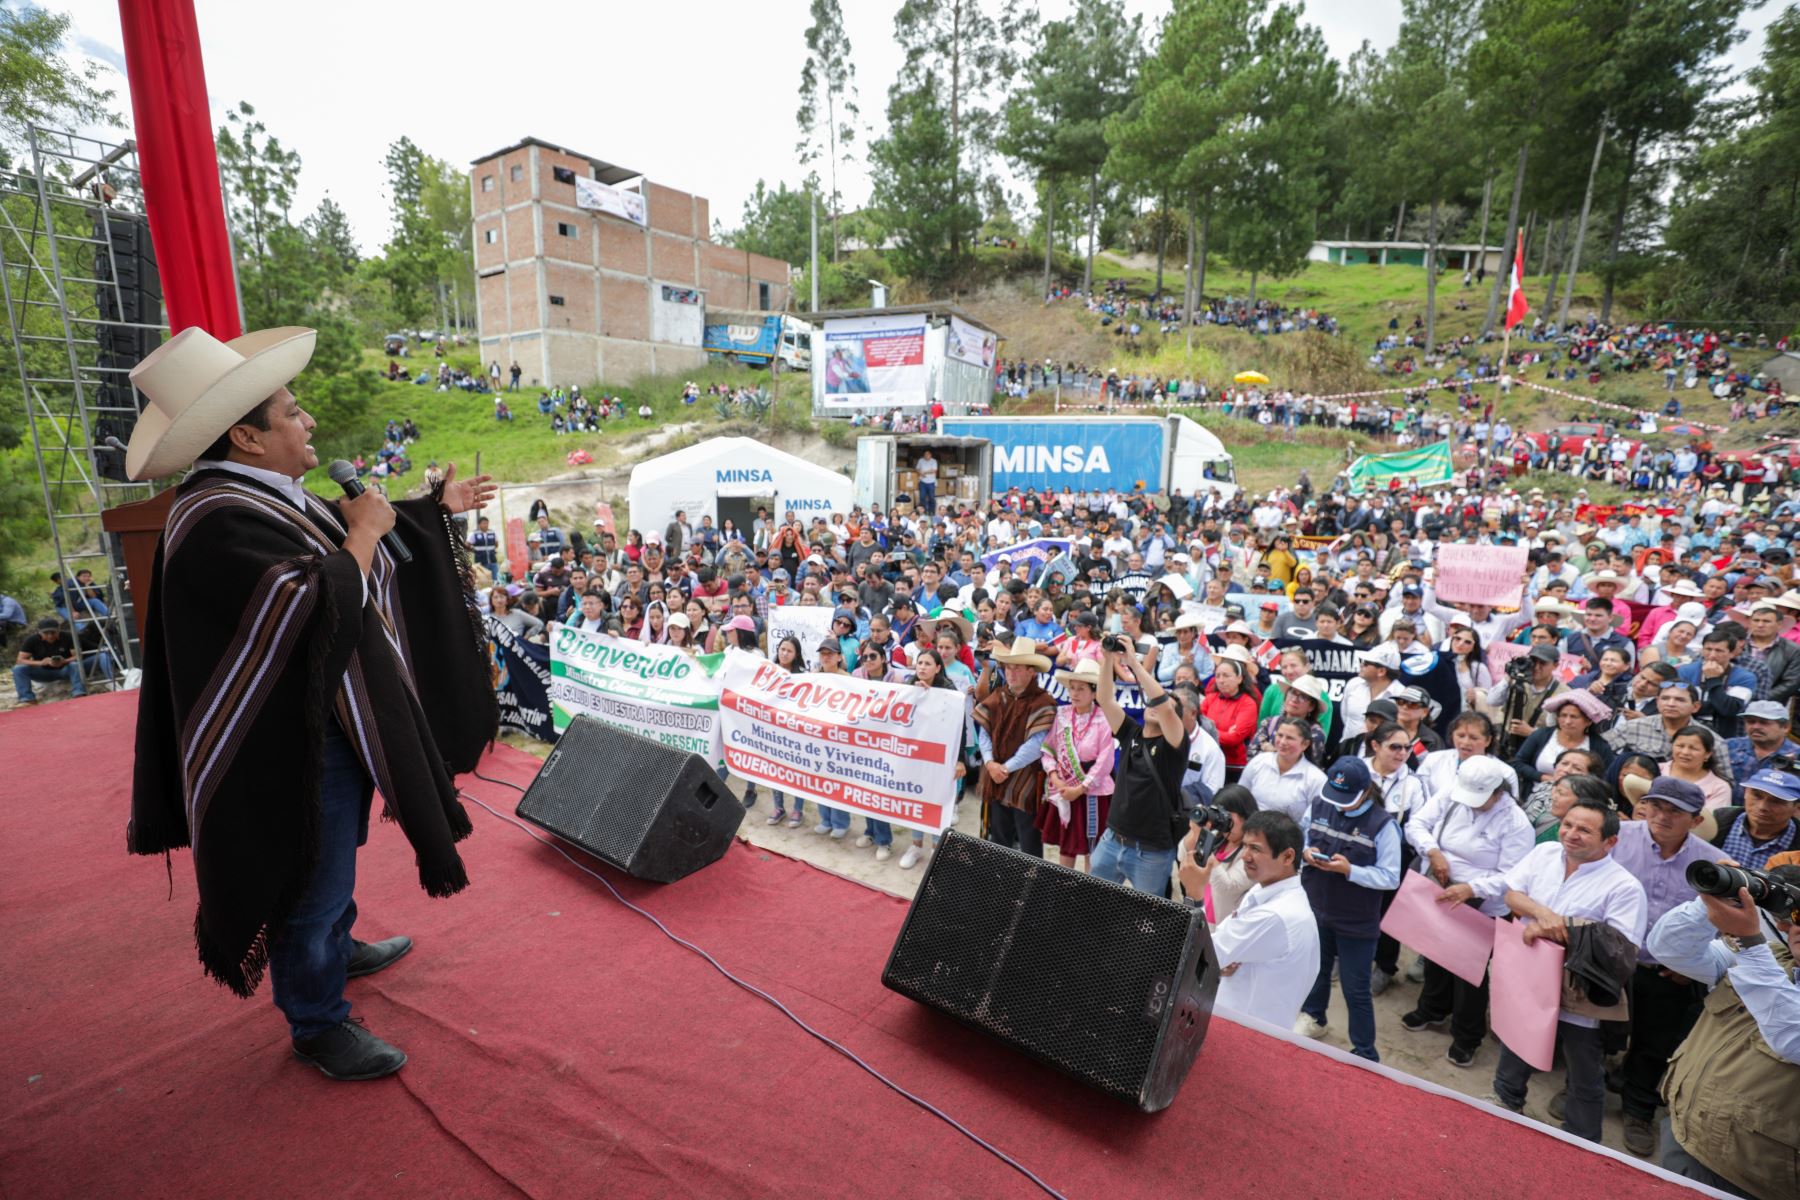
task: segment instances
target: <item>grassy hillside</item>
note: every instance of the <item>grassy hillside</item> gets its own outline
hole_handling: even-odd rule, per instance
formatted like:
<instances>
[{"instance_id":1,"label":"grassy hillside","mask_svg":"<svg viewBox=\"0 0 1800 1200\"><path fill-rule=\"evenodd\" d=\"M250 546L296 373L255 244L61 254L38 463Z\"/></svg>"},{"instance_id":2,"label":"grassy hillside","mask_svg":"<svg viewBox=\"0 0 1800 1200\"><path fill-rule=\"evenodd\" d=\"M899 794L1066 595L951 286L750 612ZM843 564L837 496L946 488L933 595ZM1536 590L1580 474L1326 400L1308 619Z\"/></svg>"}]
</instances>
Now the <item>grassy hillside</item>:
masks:
<instances>
[{"instance_id":1,"label":"grassy hillside","mask_svg":"<svg viewBox=\"0 0 1800 1200\"><path fill-rule=\"evenodd\" d=\"M1402 385L1401 377L1371 372L1365 361L1392 319L1404 330L1425 310L1425 274L1421 267L1312 264L1288 279L1258 279L1257 295L1288 305L1316 307L1337 319L1343 332L1336 338L1318 334L1257 335L1209 327L1197 329L1191 353L1181 333L1165 338L1152 329L1140 335L1136 351L1127 348L1115 325L1105 327L1074 303L1043 304L1036 281L1020 281L1007 296L978 295L964 303L1007 337L1001 352L1007 357L1089 362L1143 375L1196 377L1216 386L1243 370L1261 370L1278 387L1317 393L1368 390ZM1438 281L1438 340L1478 334L1488 301L1486 287L1461 288L1460 272L1445 272ZM1550 386L1606 402L1659 411L1666 397L1660 373L1617 373L1592 386L1583 378ZM1501 408L1516 425L1541 429L1567 420L1594 420L1605 412L1579 401L1523 390ZM1102 255L1094 263L1097 280L1123 280L1133 296L1148 296L1154 288L1154 269ZM1680 391L1685 416L1708 423L1729 424L1729 406L1699 389ZM1248 296L1249 276L1215 260L1205 278L1207 295ZM1570 316L1575 320L1598 310L1599 278L1585 273L1578 277ZM1724 445L1745 445L1772 431L1800 429L1800 420L1789 416L1778 425L1749 426L1721 438ZM1548 278L1527 276L1525 289L1536 313L1543 308ZM1733 358L1754 368L1769 356L1767 350L1739 349ZM1634 297L1625 293L1615 307L1615 320L1635 320ZM1500 350L1498 342L1472 344L1465 353L1494 359ZM1170 263L1165 271L1164 290L1180 290L1180 263ZM1546 383L1544 366L1526 369L1529 382ZM1551 345L1516 341L1514 345L1550 351Z\"/></svg>"},{"instance_id":2,"label":"grassy hillside","mask_svg":"<svg viewBox=\"0 0 1800 1200\"><path fill-rule=\"evenodd\" d=\"M497 421L493 395L455 390L439 394L432 386L382 382L372 414L379 421L412 419L421 430L421 440L411 449L415 464L422 469L428 461L455 462L463 472L472 469L479 450L483 470L505 481L532 481L567 469L566 456L580 448L593 456L596 469L621 462L620 444L644 433L683 423L721 421L716 399L704 397L690 407L679 400L683 384L690 378L704 389L715 383L769 387L775 382L767 371L719 365L673 377L643 377L623 386L583 390L593 397L603 392L623 398L627 415L602 422L602 432L554 436L536 405L541 389L522 388L519 393L503 393L515 418L510 422ZM811 408L808 377L788 374L780 378L780 422ZM473 351L456 351L449 355L450 364L472 370L478 365ZM654 414L647 419L636 416L639 405L649 402ZM386 359L371 350L368 357L372 369ZM435 360L428 357L409 360L435 367ZM371 444L364 452L372 456L378 444ZM322 494L333 486L325 481Z\"/></svg>"}]
</instances>

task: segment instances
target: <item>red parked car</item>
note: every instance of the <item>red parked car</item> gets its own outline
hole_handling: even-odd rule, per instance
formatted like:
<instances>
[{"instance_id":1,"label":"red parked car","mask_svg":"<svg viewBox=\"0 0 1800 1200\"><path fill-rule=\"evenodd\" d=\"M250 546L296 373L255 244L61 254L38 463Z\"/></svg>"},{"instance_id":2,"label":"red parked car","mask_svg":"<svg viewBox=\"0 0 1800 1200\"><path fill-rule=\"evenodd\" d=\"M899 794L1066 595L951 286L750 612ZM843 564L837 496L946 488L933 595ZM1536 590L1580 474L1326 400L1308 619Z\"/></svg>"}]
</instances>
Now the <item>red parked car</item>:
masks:
<instances>
[{"instance_id":1,"label":"red parked car","mask_svg":"<svg viewBox=\"0 0 1800 1200\"><path fill-rule=\"evenodd\" d=\"M1782 438L1760 443L1752 448L1720 452L1718 458L1743 463L1752 456L1763 457L1773 456L1790 469L1800 466L1800 438Z\"/></svg>"},{"instance_id":2,"label":"red parked car","mask_svg":"<svg viewBox=\"0 0 1800 1200\"><path fill-rule=\"evenodd\" d=\"M1606 440L1606 427L1598 423L1576 422L1557 426L1548 431L1528 431L1525 435L1543 450L1577 456L1583 453L1589 441L1597 437ZM1632 455L1636 453L1641 443L1632 439L1624 439Z\"/></svg>"}]
</instances>

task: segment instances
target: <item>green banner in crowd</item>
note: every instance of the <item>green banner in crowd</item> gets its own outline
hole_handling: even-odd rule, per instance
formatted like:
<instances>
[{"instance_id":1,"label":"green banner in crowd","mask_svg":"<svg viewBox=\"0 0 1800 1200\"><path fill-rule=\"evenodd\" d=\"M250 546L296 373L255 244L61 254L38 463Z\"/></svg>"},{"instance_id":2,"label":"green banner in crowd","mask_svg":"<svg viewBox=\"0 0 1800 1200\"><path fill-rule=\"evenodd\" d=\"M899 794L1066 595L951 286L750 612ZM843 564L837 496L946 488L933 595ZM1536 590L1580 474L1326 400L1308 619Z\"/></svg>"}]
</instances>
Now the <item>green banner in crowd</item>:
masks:
<instances>
[{"instance_id":1,"label":"green banner in crowd","mask_svg":"<svg viewBox=\"0 0 1800 1200\"><path fill-rule=\"evenodd\" d=\"M549 638L551 716L556 734L561 735L578 712L683 751L699 754L717 769L724 764L719 722L720 683L717 679L724 655L691 656L672 646L641 643L552 623Z\"/></svg>"},{"instance_id":2,"label":"green banner in crowd","mask_svg":"<svg viewBox=\"0 0 1800 1200\"><path fill-rule=\"evenodd\" d=\"M1385 453L1364 455L1355 460L1344 472L1352 494L1360 494L1368 490L1385 488L1392 479L1410 481L1420 486L1431 486L1449 482L1454 474L1450 442L1446 440L1434 444Z\"/></svg>"}]
</instances>

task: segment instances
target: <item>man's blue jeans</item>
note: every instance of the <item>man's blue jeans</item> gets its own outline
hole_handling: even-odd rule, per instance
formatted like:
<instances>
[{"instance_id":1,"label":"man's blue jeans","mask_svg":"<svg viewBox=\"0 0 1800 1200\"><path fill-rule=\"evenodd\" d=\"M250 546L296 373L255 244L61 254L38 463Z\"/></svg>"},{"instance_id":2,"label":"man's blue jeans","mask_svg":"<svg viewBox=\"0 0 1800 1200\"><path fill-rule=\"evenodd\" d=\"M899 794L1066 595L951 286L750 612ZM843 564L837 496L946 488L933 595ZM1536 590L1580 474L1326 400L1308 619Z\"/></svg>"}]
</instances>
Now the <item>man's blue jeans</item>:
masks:
<instances>
[{"instance_id":1,"label":"man's blue jeans","mask_svg":"<svg viewBox=\"0 0 1800 1200\"><path fill-rule=\"evenodd\" d=\"M919 500L921 509L927 514L936 513L936 482L921 482L919 486Z\"/></svg>"},{"instance_id":2,"label":"man's blue jeans","mask_svg":"<svg viewBox=\"0 0 1800 1200\"><path fill-rule=\"evenodd\" d=\"M32 683L69 682L73 696L85 695L85 684L79 667L72 662L61 668L37 667L17 664L12 669L17 698L22 703L31 702L36 698Z\"/></svg>"},{"instance_id":3,"label":"man's blue jeans","mask_svg":"<svg viewBox=\"0 0 1800 1200\"><path fill-rule=\"evenodd\" d=\"M1348 1031L1353 1053L1371 1061L1380 1061L1375 1045L1375 1023L1371 987L1371 973L1378 937L1350 937L1339 934L1319 921L1320 951L1320 969L1312 989L1302 1004L1302 1011L1321 1024L1325 1023L1333 965L1335 961L1348 1013Z\"/></svg>"},{"instance_id":4,"label":"man's blue jeans","mask_svg":"<svg viewBox=\"0 0 1800 1200\"><path fill-rule=\"evenodd\" d=\"M1129 882L1134 889L1160 896L1168 896L1172 870L1176 855L1176 847L1163 850L1124 845L1109 828L1089 855L1089 872L1096 877L1115 882Z\"/></svg>"},{"instance_id":5,"label":"man's blue jeans","mask_svg":"<svg viewBox=\"0 0 1800 1200\"><path fill-rule=\"evenodd\" d=\"M274 1001L288 1019L292 1038L301 1039L324 1033L348 1018L351 1006L343 994L352 945L350 931L357 915L353 898L356 850L367 840L372 785L352 746L333 720L327 725L320 796L321 813L319 857L305 893L271 943L270 970Z\"/></svg>"}]
</instances>

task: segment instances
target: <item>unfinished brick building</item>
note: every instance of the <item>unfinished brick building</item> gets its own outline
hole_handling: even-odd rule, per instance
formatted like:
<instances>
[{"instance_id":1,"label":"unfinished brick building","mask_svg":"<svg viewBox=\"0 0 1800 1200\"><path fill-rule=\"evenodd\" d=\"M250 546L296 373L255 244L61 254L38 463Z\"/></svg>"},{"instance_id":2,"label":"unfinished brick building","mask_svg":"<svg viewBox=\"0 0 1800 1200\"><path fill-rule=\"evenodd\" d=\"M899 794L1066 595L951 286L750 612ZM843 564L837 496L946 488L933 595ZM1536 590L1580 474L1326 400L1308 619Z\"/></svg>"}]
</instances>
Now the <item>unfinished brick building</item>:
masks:
<instances>
[{"instance_id":1,"label":"unfinished brick building","mask_svg":"<svg viewBox=\"0 0 1800 1200\"><path fill-rule=\"evenodd\" d=\"M471 172L479 337L483 364L497 359L504 370L517 361L528 386L626 381L649 372L671 374L693 369L706 360L701 348L706 306L741 311L785 311L789 296L789 264L711 242L709 202L702 197L651 182L640 173L532 137L474 161Z\"/></svg>"}]
</instances>

